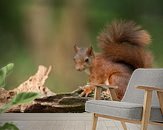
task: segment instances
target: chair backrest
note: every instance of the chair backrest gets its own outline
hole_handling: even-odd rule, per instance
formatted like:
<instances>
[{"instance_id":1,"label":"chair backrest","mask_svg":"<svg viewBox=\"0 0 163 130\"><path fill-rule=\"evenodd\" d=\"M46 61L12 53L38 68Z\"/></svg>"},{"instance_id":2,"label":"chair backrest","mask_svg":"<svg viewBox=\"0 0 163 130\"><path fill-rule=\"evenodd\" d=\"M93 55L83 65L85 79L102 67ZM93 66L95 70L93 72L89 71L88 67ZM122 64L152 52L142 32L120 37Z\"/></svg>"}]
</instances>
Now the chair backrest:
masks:
<instances>
[{"instance_id":1,"label":"chair backrest","mask_svg":"<svg viewBox=\"0 0 163 130\"><path fill-rule=\"evenodd\" d=\"M163 69L159 68L161 69L136 69L133 73L128 84L128 86L125 94L122 100L123 101L127 102L143 104L144 100L144 91L139 89L136 89L137 86L143 86L156 87L163 88ZM158 98L156 92L154 92L152 100L152 106L159 106Z\"/></svg>"}]
</instances>

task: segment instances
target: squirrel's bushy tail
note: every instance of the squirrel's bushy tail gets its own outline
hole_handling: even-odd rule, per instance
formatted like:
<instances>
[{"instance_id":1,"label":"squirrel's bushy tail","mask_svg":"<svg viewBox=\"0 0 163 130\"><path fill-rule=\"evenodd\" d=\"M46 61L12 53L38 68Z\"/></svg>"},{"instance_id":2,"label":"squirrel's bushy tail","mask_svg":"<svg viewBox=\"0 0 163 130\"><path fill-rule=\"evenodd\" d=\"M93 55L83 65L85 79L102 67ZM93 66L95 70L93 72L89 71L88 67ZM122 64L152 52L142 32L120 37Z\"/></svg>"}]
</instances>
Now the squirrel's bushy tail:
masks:
<instances>
[{"instance_id":1,"label":"squirrel's bushy tail","mask_svg":"<svg viewBox=\"0 0 163 130\"><path fill-rule=\"evenodd\" d=\"M152 58L153 60L151 53L145 49L145 46L149 44L151 40L150 35L146 31L141 28L141 26L136 25L134 22L130 21L129 22L123 21L114 21L111 25L107 26L103 32L99 35L98 39L100 43L101 47L103 51L104 56L115 62L123 62L130 65L134 67L134 69L139 68L144 68L151 67L152 65Z\"/></svg>"}]
</instances>

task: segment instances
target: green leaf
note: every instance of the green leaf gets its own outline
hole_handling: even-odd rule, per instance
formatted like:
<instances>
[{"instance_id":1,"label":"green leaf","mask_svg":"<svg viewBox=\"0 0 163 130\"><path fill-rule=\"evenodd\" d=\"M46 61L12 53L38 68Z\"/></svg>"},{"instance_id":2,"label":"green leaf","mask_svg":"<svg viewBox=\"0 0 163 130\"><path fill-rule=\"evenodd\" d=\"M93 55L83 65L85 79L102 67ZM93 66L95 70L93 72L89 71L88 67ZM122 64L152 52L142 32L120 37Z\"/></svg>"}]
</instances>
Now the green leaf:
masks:
<instances>
[{"instance_id":1,"label":"green leaf","mask_svg":"<svg viewBox=\"0 0 163 130\"><path fill-rule=\"evenodd\" d=\"M20 129L13 124L11 123L6 123L2 126L0 126L0 130L18 130Z\"/></svg>"},{"instance_id":2,"label":"green leaf","mask_svg":"<svg viewBox=\"0 0 163 130\"><path fill-rule=\"evenodd\" d=\"M28 103L39 97L39 94L34 92L23 92L21 93L20 93L14 97L11 101L13 105L24 104L24 103Z\"/></svg>"},{"instance_id":3,"label":"green leaf","mask_svg":"<svg viewBox=\"0 0 163 130\"><path fill-rule=\"evenodd\" d=\"M24 104L27 103L31 102L35 99L39 97L39 94L34 92L24 92L17 94L10 102L2 106L4 107L0 108L0 114L5 112L9 109L14 105Z\"/></svg>"},{"instance_id":4,"label":"green leaf","mask_svg":"<svg viewBox=\"0 0 163 130\"><path fill-rule=\"evenodd\" d=\"M12 72L14 65L15 64L11 63L7 65L0 69L0 87L4 87L5 85L5 80L8 75Z\"/></svg>"},{"instance_id":5,"label":"green leaf","mask_svg":"<svg viewBox=\"0 0 163 130\"><path fill-rule=\"evenodd\" d=\"M13 63L9 63L8 65L2 68L3 69L7 72L6 73L7 76L13 71L14 65Z\"/></svg>"},{"instance_id":6,"label":"green leaf","mask_svg":"<svg viewBox=\"0 0 163 130\"><path fill-rule=\"evenodd\" d=\"M0 108L0 114L5 112L12 107L12 103L10 102L2 106L2 108Z\"/></svg>"}]
</instances>

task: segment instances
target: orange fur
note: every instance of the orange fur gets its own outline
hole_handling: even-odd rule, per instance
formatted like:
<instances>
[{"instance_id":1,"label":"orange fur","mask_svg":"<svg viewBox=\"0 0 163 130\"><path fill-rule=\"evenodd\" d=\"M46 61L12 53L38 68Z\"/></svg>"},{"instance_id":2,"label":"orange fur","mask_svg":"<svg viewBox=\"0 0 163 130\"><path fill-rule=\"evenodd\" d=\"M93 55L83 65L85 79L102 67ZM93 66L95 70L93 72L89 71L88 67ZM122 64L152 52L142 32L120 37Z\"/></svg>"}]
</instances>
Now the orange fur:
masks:
<instances>
[{"instance_id":1,"label":"orange fur","mask_svg":"<svg viewBox=\"0 0 163 130\"><path fill-rule=\"evenodd\" d=\"M91 83L100 84L105 84L106 80L108 80L110 85L117 86L118 86L117 93L118 98L121 99L123 96L125 92L127 84L132 73L132 70L128 68L128 66L121 64L112 62L112 61L107 60L101 55L97 55L93 62L92 66L90 68L90 73L89 80Z\"/></svg>"},{"instance_id":2,"label":"orange fur","mask_svg":"<svg viewBox=\"0 0 163 130\"><path fill-rule=\"evenodd\" d=\"M114 22L109 26L99 35L98 39L100 43L102 50L101 54L94 55L92 48L88 48L84 49L83 48L75 47L76 54L74 58L76 65L77 70L81 71L85 69L89 69L90 73L89 78L90 83L100 84L104 84L108 80L110 85L113 85L118 86L118 89L116 90L118 98L121 100L125 92L128 82L133 71L138 68L144 68L151 67L152 65L152 56L150 52L145 49L145 45L149 44L150 40L150 35L144 30L139 26L138 26L133 22L120 21L118 22ZM93 90L94 89L94 85L89 87ZM85 60L87 58L89 58L89 62ZM89 92L86 91L87 96Z\"/></svg>"}]
</instances>

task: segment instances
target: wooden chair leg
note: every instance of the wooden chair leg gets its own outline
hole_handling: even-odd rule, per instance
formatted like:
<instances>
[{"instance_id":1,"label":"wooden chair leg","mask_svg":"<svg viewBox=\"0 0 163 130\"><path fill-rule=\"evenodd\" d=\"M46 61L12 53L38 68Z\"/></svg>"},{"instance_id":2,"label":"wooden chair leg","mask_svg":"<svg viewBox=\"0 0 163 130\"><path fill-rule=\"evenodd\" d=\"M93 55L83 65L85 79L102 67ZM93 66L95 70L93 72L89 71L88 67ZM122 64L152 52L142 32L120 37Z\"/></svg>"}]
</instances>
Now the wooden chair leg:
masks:
<instances>
[{"instance_id":1,"label":"wooden chair leg","mask_svg":"<svg viewBox=\"0 0 163 130\"><path fill-rule=\"evenodd\" d=\"M97 123L98 119L98 115L97 117L94 112L93 116L92 129L92 130L96 130Z\"/></svg>"},{"instance_id":2,"label":"wooden chair leg","mask_svg":"<svg viewBox=\"0 0 163 130\"><path fill-rule=\"evenodd\" d=\"M159 101L162 114L163 114L163 92L157 92L158 97Z\"/></svg>"},{"instance_id":3,"label":"wooden chair leg","mask_svg":"<svg viewBox=\"0 0 163 130\"><path fill-rule=\"evenodd\" d=\"M144 100L143 113L141 125L141 130L147 130L147 128L149 123L151 108L152 95L152 91L145 91Z\"/></svg>"},{"instance_id":4,"label":"wooden chair leg","mask_svg":"<svg viewBox=\"0 0 163 130\"><path fill-rule=\"evenodd\" d=\"M122 126L124 130L127 130L127 126L126 126L125 122L121 121Z\"/></svg>"}]
</instances>

